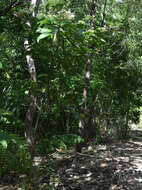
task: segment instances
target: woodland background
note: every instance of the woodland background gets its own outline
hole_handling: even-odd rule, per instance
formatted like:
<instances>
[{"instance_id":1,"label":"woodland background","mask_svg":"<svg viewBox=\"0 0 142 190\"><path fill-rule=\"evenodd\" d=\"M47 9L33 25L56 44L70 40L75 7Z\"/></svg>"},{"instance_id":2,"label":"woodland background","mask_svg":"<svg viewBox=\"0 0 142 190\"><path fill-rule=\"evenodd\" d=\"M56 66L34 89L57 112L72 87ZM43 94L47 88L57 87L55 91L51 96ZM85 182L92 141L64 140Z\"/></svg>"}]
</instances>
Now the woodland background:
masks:
<instances>
[{"instance_id":1,"label":"woodland background","mask_svg":"<svg viewBox=\"0 0 142 190\"><path fill-rule=\"evenodd\" d=\"M28 0L1 0L0 5L0 114L0 176L11 175L27 174L29 181L35 169L32 163L35 156L43 157L59 150L67 150L74 146L77 152L81 152L82 147L88 142L92 140L96 143L105 143L129 138L130 127L132 123L138 123L142 104L142 99L141 95L142 87L142 9L142 1L138 0L39 0L32 1Z\"/></svg>"}]
</instances>

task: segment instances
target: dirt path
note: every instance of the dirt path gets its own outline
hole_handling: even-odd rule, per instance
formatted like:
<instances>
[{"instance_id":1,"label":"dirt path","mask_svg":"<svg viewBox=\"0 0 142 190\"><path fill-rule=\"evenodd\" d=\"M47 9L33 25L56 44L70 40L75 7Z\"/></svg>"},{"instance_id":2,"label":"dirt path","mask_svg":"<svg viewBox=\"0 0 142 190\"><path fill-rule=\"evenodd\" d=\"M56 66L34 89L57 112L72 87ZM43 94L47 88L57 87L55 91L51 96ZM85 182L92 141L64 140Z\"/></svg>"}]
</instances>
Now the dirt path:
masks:
<instances>
[{"instance_id":1,"label":"dirt path","mask_svg":"<svg viewBox=\"0 0 142 190\"><path fill-rule=\"evenodd\" d=\"M136 137L134 140L124 143L116 143L105 145L91 146L81 154L75 154L61 161L59 166L56 172L56 176L59 180L55 182L54 181L54 185L56 190L73 190L71 189L78 190L142 190L142 131L134 131Z\"/></svg>"},{"instance_id":2,"label":"dirt path","mask_svg":"<svg viewBox=\"0 0 142 190\"><path fill-rule=\"evenodd\" d=\"M128 142L120 142L103 145L91 145L85 148L81 154L73 152L64 154L54 154L54 161L55 171L50 176L46 169L45 176L41 177L42 181L40 184L41 188L37 187L35 190L70 190L142 190L142 131L136 130L132 132L133 139ZM5 186L0 184L0 190L10 190L17 189L24 190L15 186ZM46 168L48 165L48 161L43 163ZM50 188L48 185L50 182ZM26 190L30 190L27 187Z\"/></svg>"}]
</instances>

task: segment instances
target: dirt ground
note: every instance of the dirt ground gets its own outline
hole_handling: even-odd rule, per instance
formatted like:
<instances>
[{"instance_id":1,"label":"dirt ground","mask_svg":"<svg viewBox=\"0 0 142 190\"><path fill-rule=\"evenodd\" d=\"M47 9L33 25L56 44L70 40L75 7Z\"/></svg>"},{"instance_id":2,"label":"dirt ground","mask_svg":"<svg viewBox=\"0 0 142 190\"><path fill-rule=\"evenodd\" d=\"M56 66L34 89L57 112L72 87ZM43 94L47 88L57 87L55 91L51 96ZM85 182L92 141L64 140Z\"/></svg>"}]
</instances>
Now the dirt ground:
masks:
<instances>
[{"instance_id":1,"label":"dirt ground","mask_svg":"<svg viewBox=\"0 0 142 190\"><path fill-rule=\"evenodd\" d=\"M119 142L97 145L90 144L83 149L82 153L75 153L74 151L67 153L60 153L58 152L51 155L52 164L54 164L54 170L51 172L47 166L50 160L48 160L43 163L48 169L43 174L39 182L37 187L33 188L28 187L23 189L18 185L5 185L0 183L0 190L47 190L142 190L142 130L132 130L132 139L126 142Z\"/></svg>"},{"instance_id":2,"label":"dirt ground","mask_svg":"<svg viewBox=\"0 0 142 190\"><path fill-rule=\"evenodd\" d=\"M55 187L56 190L116 190L142 190L142 131L136 130L132 132L133 139L128 142L119 142L110 144L102 145L90 145L84 149L82 153L71 154L67 156L63 157L58 156L56 162L58 162L58 166L56 170L56 177L57 181L51 180L51 185Z\"/></svg>"}]
</instances>

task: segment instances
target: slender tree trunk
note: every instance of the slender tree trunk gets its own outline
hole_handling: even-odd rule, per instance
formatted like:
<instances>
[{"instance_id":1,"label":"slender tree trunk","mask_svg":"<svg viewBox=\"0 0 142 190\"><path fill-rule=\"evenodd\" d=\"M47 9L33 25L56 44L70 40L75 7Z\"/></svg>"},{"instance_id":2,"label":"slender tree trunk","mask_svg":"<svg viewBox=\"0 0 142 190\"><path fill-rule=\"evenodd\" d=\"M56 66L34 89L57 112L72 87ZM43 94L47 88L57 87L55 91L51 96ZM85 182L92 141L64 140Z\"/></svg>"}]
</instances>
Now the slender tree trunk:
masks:
<instances>
[{"instance_id":1,"label":"slender tree trunk","mask_svg":"<svg viewBox=\"0 0 142 190\"><path fill-rule=\"evenodd\" d=\"M104 6L102 18L101 27L103 27L105 23L106 11L107 0L104 0Z\"/></svg>"},{"instance_id":2,"label":"slender tree trunk","mask_svg":"<svg viewBox=\"0 0 142 190\"><path fill-rule=\"evenodd\" d=\"M80 114L81 116L79 122L78 130L78 134L85 140L87 139L85 139L87 135L86 135L88 124L88 118L86 118L88 114L87 115L88 110L87 105L88 91L90 83L91 72L92 60L92 56L91 52L88 56L88 60L86 66L85 78L85 82L83 92L83 101L82 99L84 107L81 108L81 114ZM95 18L96 8L97 0L92 0L91 8L91 12L90 15L92 18L92 20L90 22L90 28L93 28L94 30L95 23L94 16ZM76 146L76 150L77 152L81 152L82 147L84 143L78 143ZM94 44L92 44L88 47L93 50L95 49L95 48Z\"/></svg>"},{"instance_id":3,"label":"slender tree trunk","mask_svg":"<svg viewBox=\"0 0 142 190\"><path fill-rule=\"evenodd\" d=\"M32 150L34 143L34 139L33 126L33 122L36 114L37 106L36 101L36 97L33 92L32 88L31 87L30 94L30 100L29 107L26 114L25 121L25 137L27 140L32 151L34 150ZM30 46L28 39L25 39L24 46L27 53L26 59L29 73L31 78L33 84L34 82L35 86L37 82L36 70L35 63L31 53L30 52L31 49ZM32 14L35 18L38 12L39 7L41 0L36 0L35 4L35 8ZM32 26L29 19L26 23L29 27L31 31L32 30ZM29 9L30 5L31 1L27 1L27 5Z\"/></svg>"},{"instance_id":4,"label":"slender tree trunk","mask_svg":"<svg viewBox=\"0 0 142 190\"><path fill-rule=\"evenodd\" d=\"M36 112L36 98L33 92L32 88L31 87L30 94L30 102L29 107L26 114L25 123L25 139L26 137L28 144L29 142L29 144L31 148L34 142L33 129L33 122ZM30 54L26 56L27 66L28 64L28 70L31 77L31 79L36 85L37 81L36 70L34 61L31 54ZM25 48L25 49L28 53L30 51L29 44L29 42L26 38L25 40L25 44L24 42Z\"/></svg>"},{"instance_id":5,"label":"slender tree trunk","mask_svg":"<svg viewBox=\"0 0 142 190\"><path fill-rule=\"evenodd\" d=\"M36 0L36 2L34 10L32 16L35 17L37 16L39 8L41 1L42 0Z\"/></svg>"}]
</instances>

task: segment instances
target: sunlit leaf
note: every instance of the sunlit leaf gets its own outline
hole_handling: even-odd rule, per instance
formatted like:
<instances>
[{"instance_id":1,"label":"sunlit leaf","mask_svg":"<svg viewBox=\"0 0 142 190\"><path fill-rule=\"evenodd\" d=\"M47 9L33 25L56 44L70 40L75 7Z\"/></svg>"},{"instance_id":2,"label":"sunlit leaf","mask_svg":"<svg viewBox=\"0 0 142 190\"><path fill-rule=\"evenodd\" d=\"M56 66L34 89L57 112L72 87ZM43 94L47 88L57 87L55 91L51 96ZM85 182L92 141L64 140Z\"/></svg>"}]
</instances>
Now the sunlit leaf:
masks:
<instances>
[{"instance_id":1,"label":"sunlit leaf","mask_svg":"<svg viewBox=\"0 0 142 190\"><path fill-rule=\"evenodd\" d=\"M27 96L29 94L29 90L26 90L25 93Z\"/></svg>"},{"instance_id":2,"label":"sunlit leaf","mask_svg":"<svg viewBox=\"0 0 142 190\"><path fill-rule=\"evenodd\" d=\"M4 68L3 67L3 65L0 61L0 69Z\"/></svg>"},{"instance_id":3,"label":"sunlit leaf","mask_svg":"<svg viewBox=\"0 0 142 190\"><path fill-rule=\"evenodd\" d=\"M1 142L0 140L0 143L4 149L8 149L7 148L8 145L6 140L2 140Z\"/></svg>"},{"instance_id":4,"label":"sunlit leaf","mask_svg":"<svg viewBox=\"0 0 142 190\"><path fill-rule=\"evenodd\" d=\"M37 43L38 42L42 39L46 38L47 37L52 35L49 33L43 33L40 35L39 36L37 39Z\"/></svg>"},{"instance_id":5,"label":"sunlit leaf","mask_svg":"<svg viewBox=\"0 0 142 190\"><path fill-rule=\"evenodd\" d=\"M44 27L45 28L41 28L37 29L37 32L42 33L51 33L53 31L51 29Z\"/></svg>"},{"instance_id":6,"label":"sunlit leaf","mask_svg":"<svg viewBox=\"0 0 142 190\"><path fill-rule=\"evenodd\" d=\"M48 0L48 4L51 6L61 5L64 4L64 0Z\"/></svg>"}]
</instances>

